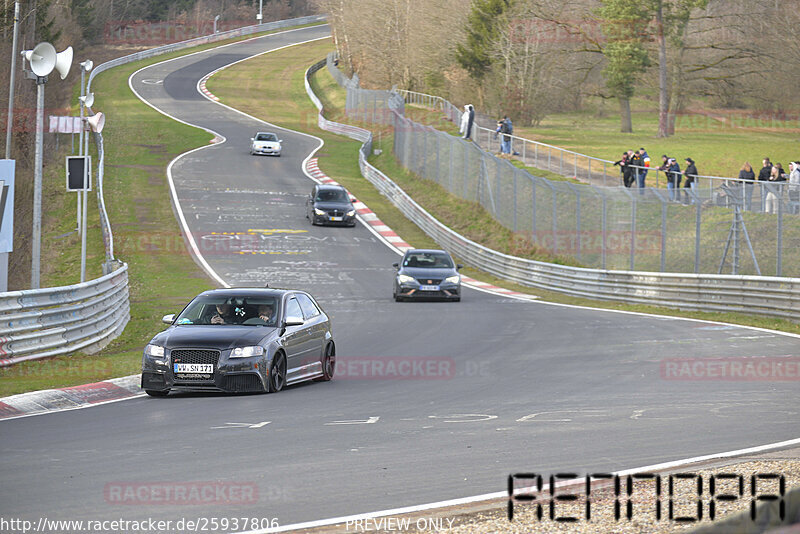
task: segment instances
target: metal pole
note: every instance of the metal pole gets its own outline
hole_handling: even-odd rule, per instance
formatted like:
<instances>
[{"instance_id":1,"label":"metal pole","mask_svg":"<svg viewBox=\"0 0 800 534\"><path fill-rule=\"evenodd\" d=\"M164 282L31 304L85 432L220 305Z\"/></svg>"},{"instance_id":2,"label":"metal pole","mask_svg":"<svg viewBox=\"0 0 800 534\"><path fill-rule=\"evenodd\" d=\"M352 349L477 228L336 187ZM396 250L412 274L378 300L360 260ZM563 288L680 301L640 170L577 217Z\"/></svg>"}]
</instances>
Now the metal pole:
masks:
<instances>
[{"instance_id":1,"label":"metal pole","mask_svg":"<svg viewBox=\"0 0 800 534\"><path fill-rule=\"evenodd\" d=\"M698 199L696 202L696 224L695 247L695 273L699 273L700 251L700 241L701 219L701 205Z\"/></svg>"},{"instance_id":2,"label":"metal pole","mask_svg":"<svg viewBox=\"0 0 800 534\"><path fill-rule=\"evenodd\" d=\"M777 263L776 270L776 276L782 276L782 259L783 237L783 189L782 184L777 186L779 190L777 216L777 240L776 263Z\"/></svg>"},{"instance_id":3,"label":"metal pole","mask_svg":"<svg viewBox=\"0 0 800 534\"><path fill-rule=\"evenodd\" d=\"M10 78L7 125L5 152L5 159L10 159L11 142L12 138L13 115L14 95L15 75L17 48L18 25L19 17L19 2L15 2L14 22L13 29Z\"/></svg>"},{"instance_id":4,"label":"metal pole","mask_svg":"<svg viewBox=\"0 0 800 534\"><path fill-rule=\"evenodd\" d=\"M259 0L259 8L258 21L259 25L263 23L263 0Z\"/></svg>"},{"instance_id":5,"label":"metal pole","mask_svg":"<svg viewBox=\"0 0 800 534\"><path fill-rule=\"evenodd\" d=\"M31 289L40 289L40 261L41 239L42 197L42 174L43 152L43 118L44 96L44 84L47 80L46 76L36 78L37 90L37 101L35 147L34 186L34 197L32 229L31 272Z\"/></svg>"},{"instance_id":6,"label":"metal pole","mask_svg":"<svg viewBox=\"0 0 800 534\"><path fill-rule=\"evenodd\" d=\"M82 210L81 233L81 269L80 282L85 282L86 278L86 261L87 233L88 190L90 181L88 165L84 177L82 197ZM86 135L87 143L88 145L88 135ZM88 156L88 146L86 151Z\"/></svg>"},{"instance_id":7,"label":"metal pole","mask_svg":"<svg viewBox=\"0 0 800 534\"><path fill-rule=\"evenodd\" d=\"M80 119L79 142L79 156L84 155L84 141L83 143L84 135L84 127L85 105L84 101L85 93L85 69L81 66L81 99L79 100L80 104ZM83 191L77 191L77 230L80 236L82 229L81 221L82 221L81 211Z\"/></svg>"},{"instance_id":8,"label":"metal pole","mask_svg":"<svg viewBox=\"0 0 800 534\"><path fill-rule=\"evenodd\" d=\"M213 22L213 31L215 35L217 32L217 22L220 17L220 15L216 15Z\"/></svg>"}]
</instances>

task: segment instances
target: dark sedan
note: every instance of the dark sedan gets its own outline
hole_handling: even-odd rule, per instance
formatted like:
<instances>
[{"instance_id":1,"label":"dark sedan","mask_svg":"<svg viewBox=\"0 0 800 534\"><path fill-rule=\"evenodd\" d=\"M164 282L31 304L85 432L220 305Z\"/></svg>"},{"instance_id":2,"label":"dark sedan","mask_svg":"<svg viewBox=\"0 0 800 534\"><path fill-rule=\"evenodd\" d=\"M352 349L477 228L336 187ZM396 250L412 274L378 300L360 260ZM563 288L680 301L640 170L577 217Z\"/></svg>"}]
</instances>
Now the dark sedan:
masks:
<instances>
[{"instance_id":1,"label":"dark sedan","mask_svg":"<svg viewBox=\"0 0 800 534\"><path fill-rule=\"evenodd\" d=\"M293 290L242 288L205 291L194 298L178 316L168 315L161 320L171 326L155 336L145 348L143 353L141 386L150 396L165 396L172 390L205 390L231 392L279 392L284 386L312 379L331 380L335 370L335 348L328 316L308 293Z\"/></svg>"},{"instance_id":2,"label":"dark sedan","mask_svg":"<svg viewBox=\"0 0 800 534\"><path fill-rule=\"evenodd\" d=\"M456 265L449 254L442 250L427 250L413 249L405 252L402 262L393 264L397 271L394 282L393 296L396 301L400 301L413 298L434 299L443 299L455 301L460 301L461 285L461 278L458 270L462 268L461 264Z\"/></svg>"},{"instance_id":3,"label":"dark sedan","mask_svg":"<svg viewBox=\"0 0 800 534\"><path fill-rule=\"evenodd\" d=\"M307 202L307 216L313 225L320 224L355 226L356 222L356 211L345 188L339 185L319 184L314 186Z\"/></svg>"}]
</instances>

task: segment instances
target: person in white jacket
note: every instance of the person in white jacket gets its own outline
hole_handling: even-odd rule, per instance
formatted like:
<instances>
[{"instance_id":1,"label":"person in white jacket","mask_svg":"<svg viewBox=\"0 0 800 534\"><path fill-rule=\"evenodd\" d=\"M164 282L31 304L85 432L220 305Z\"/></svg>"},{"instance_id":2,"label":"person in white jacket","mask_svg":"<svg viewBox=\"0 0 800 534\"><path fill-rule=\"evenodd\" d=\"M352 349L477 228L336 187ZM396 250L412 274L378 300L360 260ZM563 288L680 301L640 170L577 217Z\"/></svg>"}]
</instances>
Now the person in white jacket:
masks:
<instances>
[{"instance_id":1,"label":"person in white jacket","mask_svg":"<svg viewBox=\"0 0 800 534\"><path fill-rule=\"evenodd\" d=\"M465 111L463 112L461 120L460 133L462 134L462 138L466 139L470 139L472 127L474 122L474 117L475 113L474 108L470 103L464 106Z\"/></svg>"},{"instance_id":2,"label":"person in white jacket","mask_svg":"<svg viewBox=\"0 0 800 534\"><path fill-rule=\"evenodd\" d=\"M791 170L788 181L789 183L789 208L792 213L797 214L800 209L800 162L796 161L790 163L790 170Z\"/></svg>"}]
</instances>

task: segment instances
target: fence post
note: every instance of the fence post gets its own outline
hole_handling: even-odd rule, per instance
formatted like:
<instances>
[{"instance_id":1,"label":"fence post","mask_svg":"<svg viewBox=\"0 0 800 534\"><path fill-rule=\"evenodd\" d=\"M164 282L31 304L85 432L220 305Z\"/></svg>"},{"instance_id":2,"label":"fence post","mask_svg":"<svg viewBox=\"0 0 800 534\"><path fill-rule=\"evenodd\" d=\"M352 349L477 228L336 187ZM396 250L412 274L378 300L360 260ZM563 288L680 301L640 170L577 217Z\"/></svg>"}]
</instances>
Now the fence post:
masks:
<instances>
[{"instance_id":1,"label":"fence post","mask_svg":"<svg viewBox=\"0 0 800 534\"><path fill-rule=\"evenodd\" d=\"M700 250L700 240L701 218L701 207L700 203L698 199L696 199L696 221L695 248L695 268L694 272L699 274Z\"/></svg>"},{"instance_id":2,"label":"fence post","mask_svg":"<svg viewBox=\"0 0 800 534\"><path fill-rule=\"evenodd\" d=\"M635 270L635 258L636 236L636 227L637 205L637 195L630 195L631 203L631 238L630 265L630 269L631 271Z\"/></svg>"},{"instance_id":3,"label":"fence post","mask_svg":"<svg viewBox=\"0 0 800 534\"><path fill-rule=\"evenodd\" d=\"M441 186L440 177L440 134L437 130L433 132L436 142L436 182Z\"/></svg>"},{"instance_id":4,"label":"fence post","mask_svg":"<svg viewBox=\"0 0 800 534\"><path fill-rule=\"evenodd\" d=\"M606 270L607 260L606 240L607 234L607 200L605 192L601 191L602 199L602 215L601 220L602 234L601 257L601 268Z\"/></svg>"},{"instance_id":5,"label":"fence post","mask_svg":"<svg viewBox=\"0 0 800 534\"><path fill-rule=\"evenodd\" d=\"M553 248L554 254L557 254L558 249L557 236L557 196L555 188L551 184L551 189L553 197L552 212L552 220L553 242Z\"/></svg>"},{"instance_id":6,"label":"fence post","mask_svg":"<svg viewBox=\"0 0 800 534\"><path fill-rule=\"evenodd\" d=\"M782 248L783 226L783 195L784 187L780 184L776 186L780 189L780 194L777 200L778 204L777 219L777 237L776 266L776 276L782 276Z\"/></svg>"},{"instance_id":7,"label":"fence post","mask_svg":"<svg viewBox=\"0 0 800 534\"><path fill-rule=\"evenodd\" d=\"M517 179L518 171L515 170L513 174L513 230L516 234L517 230L517 185L518 177Z\"/></svg>"},{"instance_id":8,"label":"fence post","mask_svg":"<svg viewBox=\"0 0 800 534\"><path fill-rule=\"evenodd\" d=\"M449 160L448 186L448 190L453 193L453 178L454 156L453 158L454 150L454 145L455 141L448 135Z\"/></svg>"},{"instance_id":9,"label":"fence post","mask_svg":"<svg viewBox=\"0 0 800 534\"><path fill-rule=\"evenodd\" d=\"M532 191L532 233L535 239L536 235L536 180L534 177L530 176Z\"/></svg>"}]
</instances>

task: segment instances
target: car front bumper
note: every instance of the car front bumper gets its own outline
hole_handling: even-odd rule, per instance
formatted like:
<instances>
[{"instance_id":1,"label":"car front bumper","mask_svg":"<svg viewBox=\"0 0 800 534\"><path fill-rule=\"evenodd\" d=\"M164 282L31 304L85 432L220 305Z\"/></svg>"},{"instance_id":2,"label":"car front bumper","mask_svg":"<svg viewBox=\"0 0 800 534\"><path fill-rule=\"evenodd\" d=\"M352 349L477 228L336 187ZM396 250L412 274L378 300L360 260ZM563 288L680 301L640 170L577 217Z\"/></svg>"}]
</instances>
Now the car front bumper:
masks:
<instances>
[{"instance_id":1,"label":"car front bumper","mask_svg":"<svg viewBox=\"0 0 800 534\"><path fill-rule=\"evenodd\" d=\"M170 365L160 364L157 360L145 355L143 359L141 385L141 389L157 391L181 390L186 391L218 391L234 393L247 392L266 392L267 364L264 357L240 358L233 360L222 360L215 365L212 373L204 374L177 374Z\"/></svg>"},{"instance_id":2,"label":"car front bumper","mask_svg":"<svg viewBox=\"0 0 800 534\"><path fill-rule=\"evenodd\" d=\"M315 214L313 216L313 222L316 224L332 225L353 226L356 224L356 216L341 215L337 218L327 213L322 215Z\"/></svg>"},{"instance_id":3,"label":"car front bumper","mask_svg":"<svg viewBox=\"0 0 800 534\"><path fill-rule=\"evenodd\" d=\"M441 299L448 300L460 299L460 295L461 289L460 284L443 283L438 285L436 290L422 290L420 284L398 284L396 295L403 298L430 299Z\"/></svg>"},{"instance_id":4,"label":"car front bumper","mask_svg":"<svg viewBox=\"0 0 800 534\"><path fill-rule=\"evenodd\" d=\"M255 146L252 150L253 154L268 155L280 155L281 151L280 147L276 149L270 148L255 148Z\"/></svg>"}]
</instances>

